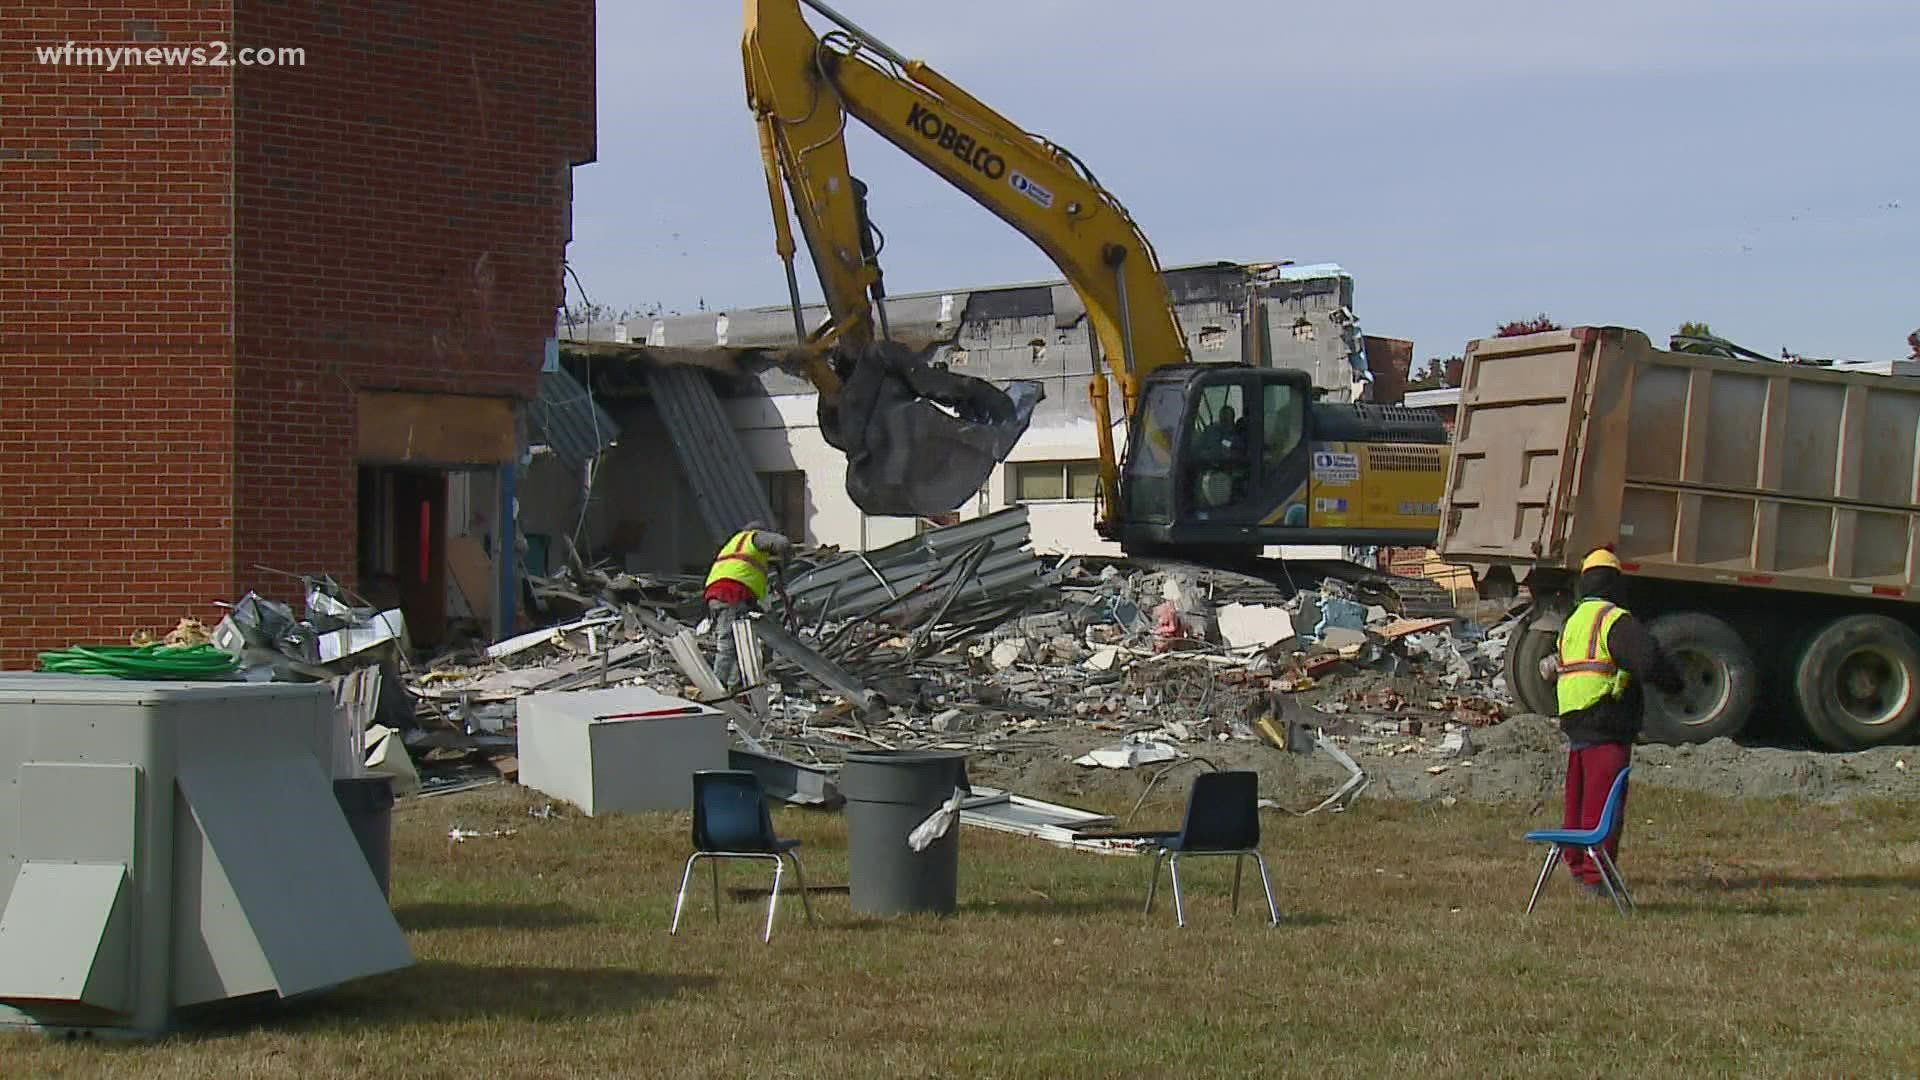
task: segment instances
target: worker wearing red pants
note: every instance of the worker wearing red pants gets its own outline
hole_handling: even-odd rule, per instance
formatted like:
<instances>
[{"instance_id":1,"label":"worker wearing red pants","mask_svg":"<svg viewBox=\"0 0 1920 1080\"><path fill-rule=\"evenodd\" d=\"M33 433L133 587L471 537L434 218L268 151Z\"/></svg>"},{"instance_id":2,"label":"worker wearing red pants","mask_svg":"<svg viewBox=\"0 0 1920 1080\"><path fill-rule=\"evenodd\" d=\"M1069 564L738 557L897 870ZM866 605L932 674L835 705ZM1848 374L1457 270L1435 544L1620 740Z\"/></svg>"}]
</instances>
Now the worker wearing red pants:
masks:
<instances>
[{"instance_id":1,"label":"worker wearing red pants","mask_svg":"<svg viewBox=\"0 0 1920 1080\"><path fill-rule=\"evenodd\" d=\"M1597 827L1614 781L1630 762L1632 745L1641 730L1644 702L1641 680L1665 692L1678 692L1683 686L1681 676L1649 632L1617 602L1623 575L1613 551L1601 548L1586 556L1578 583L1579 601L1560 634L1555 684L1561 726L1569 741L1563 828L1590 829ZM1585 852L1567 848L1564 859L1571 873L1592 893L1605 896L1600 869ZM1609 857L1616 859L1625 813L1603 845Z\"/></svg>"},{"instance_id":2,"label":"worker wearing red pants","mask_svg":"<svg viewBox=\"0 0 1920 1080\"><path fill-rule=\"evenodd\" d=\"M716 645L715 672L722 686L730 690L739 688L740 675L733 631L733 623L764 602L768 587L768 573L773 560L784 559L791 551L792 541L755 520L748 523L731 537L716 556L705 582L704 596Z\"/></svg>"}]
</instances>

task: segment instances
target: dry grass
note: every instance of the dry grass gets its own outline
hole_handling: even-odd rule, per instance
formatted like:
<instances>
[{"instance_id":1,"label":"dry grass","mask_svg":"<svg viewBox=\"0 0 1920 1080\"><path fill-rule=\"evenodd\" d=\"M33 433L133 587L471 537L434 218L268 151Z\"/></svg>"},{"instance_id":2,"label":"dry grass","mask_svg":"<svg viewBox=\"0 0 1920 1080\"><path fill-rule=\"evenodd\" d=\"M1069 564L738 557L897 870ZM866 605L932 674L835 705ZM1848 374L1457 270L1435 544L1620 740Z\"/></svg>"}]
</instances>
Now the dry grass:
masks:
<instances>
[{"instance_id":1,"label":"dry grass","mask_svg":"<svg viewBox=\"0 0 1920 1080\"><path fill-rule=\"evenodd\" d=\"M758 942L756 904L729 901L717 926L702 903L677 940L665 932L686 841L684 818L533 820L524 793L500 790L406 804L398 816L396 910L419 959L413 970L348 986L265 1024L198 1032L155 1045L68 1045L35 1038L0 1039L4 1075L215 1076L919 1076L1452 1075L1738 1074L1913 1075L1920 1055L1912 1014L1920 932L1915 912L1920 813L1908 806L1840 808L1734 803L1648 791L1635 794L1624 867L1642 899L1643 914L1628 921L1557 883L1531 919L1519 913L1532 879L1524 809L1365 803L1345 816L1269 819L1268 844L1284 925L1270 930L1251 907L1228 919L1225 863L1194 863L1189 929L1175 930L1165 897L1152 917L1141 915L1146 861L1066 852L1019 838L966 830L960 917L883 922L854 918L843 894L817 898L822 925L809 929L786 902L771 947ZM804 837L814 884L845 882L843 818L795 810L776 815L782 831ZM452 824L519 833L452 846L444 836ZM730 870L731 884L763 884L760 868Z\"/></svg>"}]
</instances>

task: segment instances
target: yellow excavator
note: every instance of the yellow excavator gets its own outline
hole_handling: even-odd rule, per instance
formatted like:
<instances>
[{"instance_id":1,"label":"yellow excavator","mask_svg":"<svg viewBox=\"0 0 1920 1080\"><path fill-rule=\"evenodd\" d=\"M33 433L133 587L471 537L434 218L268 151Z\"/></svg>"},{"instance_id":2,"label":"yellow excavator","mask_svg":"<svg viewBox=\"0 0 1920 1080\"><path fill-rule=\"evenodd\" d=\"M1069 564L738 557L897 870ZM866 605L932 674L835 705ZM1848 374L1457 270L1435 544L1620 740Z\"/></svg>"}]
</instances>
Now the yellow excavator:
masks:
<instances>
[{"instance_id":1,"label":"yellow excavator","mask_svg":"<svg viewBox=\"0 0 1920 1080\"><path fill-rule=\"evenodd\" d=\"M743 45L747 98L758 127L779 255L785 264L800 365L819 391L822 431L848 459L848 492L871 515L934 515L953 510L978 491L1024 432L1041 394L1037 383L1015 381L1006 389L934 366L928 353L890 339L876 232L866 210L866 187L851 174L843 131L851 115L1032 240L1057 264L1085 305L1096 356L1088 389L1099 443L1098 533L1132 553L1229 566L1272 544L1431 545L1436 537L1448 435L1437 416L1427 412L1319 400L1308 373L1284 368L1193 362L1150 243L1123 207L1070 152L1010 121L921 62L907 59L819 0L746 0ZM801 318L788 197L825 295L828 319L810 331ZM1105 367L1111 369L1128 421L1124 466L1116 455ZM818 35L800 10L803 3L832 26Z\"/></svg>"}]
</instances>

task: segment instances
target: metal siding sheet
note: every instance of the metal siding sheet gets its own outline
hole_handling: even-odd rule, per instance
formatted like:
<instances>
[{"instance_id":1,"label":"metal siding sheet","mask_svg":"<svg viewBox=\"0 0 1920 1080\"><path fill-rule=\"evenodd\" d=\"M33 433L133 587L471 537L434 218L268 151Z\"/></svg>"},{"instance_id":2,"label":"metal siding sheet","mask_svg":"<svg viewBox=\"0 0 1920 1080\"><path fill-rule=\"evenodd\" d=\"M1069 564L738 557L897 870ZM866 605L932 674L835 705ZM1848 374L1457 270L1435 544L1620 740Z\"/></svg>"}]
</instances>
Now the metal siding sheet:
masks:
<instances>
[{"instance_id":1,"label":"metal siding sheet","mask_svg":"<svg viewBox=\"0 0 1920 1080\"><path fill-rule=\"evenodd\" d=\"M727 538L752 519L772 524L774 518L766 492L704 372L689 367L663 367L650 370L648 376L657 407L698 502L700 511L715 538Z\"/></svg>"},{"instance_id":2,"label":"metal siding sheet","mask_svg":"<svg viewBox=\"0 0 1920 1080\"><path fill-rule=\"evenodd\" d=\"M618 424L592 397L588 389L562 369L540 374L534 418L544 441L568 467L576 470L613 444L620 432Z\"/></svg>"},{"instance_id":3,"label":"metal siding sheet","mask_svg":"<svg viewBox=\"0 0 1920 1080\"><path fill-rule=\"evenodd\" d=\"M932 577L982 539L993 538L994 548L977 569L974 580L962 591L962 598L1008 594L1032 586L1040 576L1042 566L1030 547L1027 508L1023 505L925 533L871 552L844 556L796 577L788 588L795 607L812 613L827 605L837 617L852 617L873 611Z\"/></svg>"}]
</instances>

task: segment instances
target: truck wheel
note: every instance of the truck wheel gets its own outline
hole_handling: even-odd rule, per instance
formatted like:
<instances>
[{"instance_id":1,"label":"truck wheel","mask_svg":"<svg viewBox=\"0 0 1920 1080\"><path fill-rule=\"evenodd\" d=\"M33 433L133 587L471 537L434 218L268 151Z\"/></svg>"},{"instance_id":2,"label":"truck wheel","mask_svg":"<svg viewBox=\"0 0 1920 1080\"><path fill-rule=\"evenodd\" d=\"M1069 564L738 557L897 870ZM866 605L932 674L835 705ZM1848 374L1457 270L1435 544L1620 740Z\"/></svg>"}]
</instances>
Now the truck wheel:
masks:
<instances>
[{"instance_id":1,"label":"truck wheel","mask_svg":"<svg viewBox=\"0 0 1920 1080\"><path fill-rule=\"evenodd\" d=\"M1648 630L1679 669L1686 684L1681 693L1670 695L1648 687L1645 696L1644 732L1650 741L1673 744L1705 742L1739 733L1750 719L1758 694L1759 671L1745 642L1727 622L1702 612L1678 612L1653 619Z\"/></svg>"},{"instance_id":2,"label":"truck wheel","mask_svg":"<svg viewBox=\"0 0 1920 1080\"><path fill-rule=\"evenodd\" d=\"M1895 741L1912 732L1920 715L1920 635L1899 621L1881 615L1855 615L1839 618L1821 630L1802 653L1795 674L1796 699L1812 735L1833 750L1858 750Z\"/></svg>"},{"instance_id":3,"label":"truck wheel","mask_svg":"<svg viewBox=\"0 0 1920 1080\"><path fill-rule=\"evenodd\" d=\"M1560 627L1566 612L1556 609L1550 611L1537 607L1511 633L1505 657L1505 675L1508 688L1517 703L1528 712L1547 717L1557 716L1557 694L1553 683L1542 677L1539 669L1540 661L1556 653Z\"/></svg>"}]
</instances>

